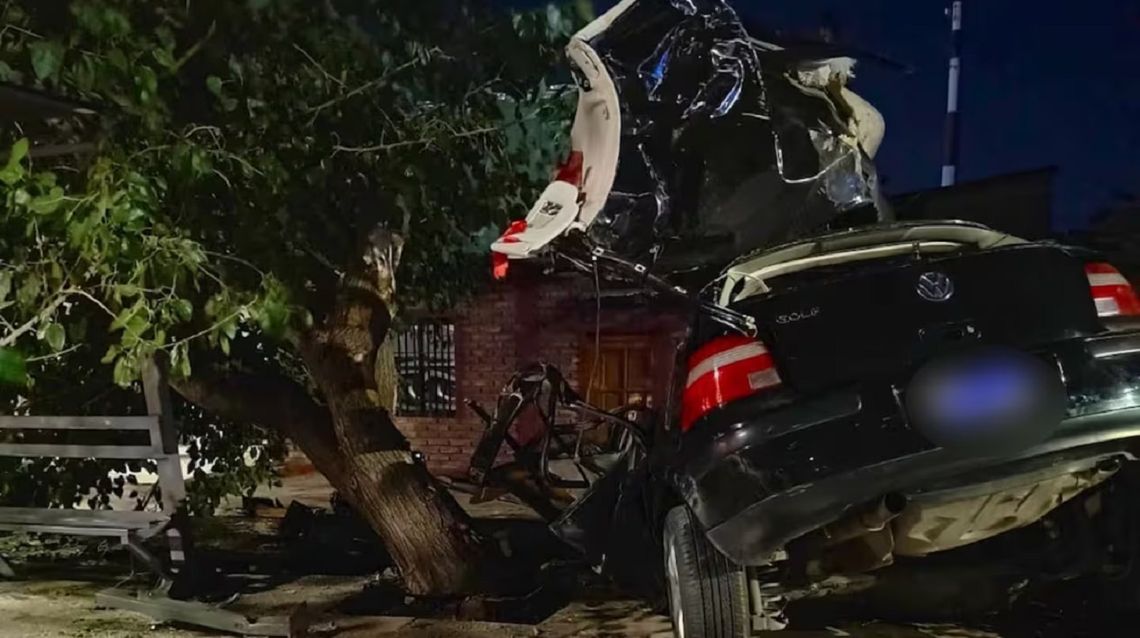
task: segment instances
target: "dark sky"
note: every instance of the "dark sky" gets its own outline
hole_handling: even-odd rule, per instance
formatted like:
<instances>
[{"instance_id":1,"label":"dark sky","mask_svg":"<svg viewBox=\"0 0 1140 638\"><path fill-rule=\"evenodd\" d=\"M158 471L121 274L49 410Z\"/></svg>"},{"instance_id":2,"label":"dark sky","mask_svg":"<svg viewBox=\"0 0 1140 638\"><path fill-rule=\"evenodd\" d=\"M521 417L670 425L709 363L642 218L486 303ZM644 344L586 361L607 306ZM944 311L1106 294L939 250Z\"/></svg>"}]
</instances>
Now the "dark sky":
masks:
<instances>
[{"instance_id":1,"label":"dark sky","mask_svg":"<svg viewBox=\"0 0 1140 638\"><path fill-rule=\"evenodd\" d=\"M1115 192L1140 193L1140 0L965 0L960 181L1051 165L1059 166L1055 218L1058 228L1078 227ZM937 186L940 172L949 43L948 0L737 0L733 6L752 21L785 31L813 33L828 12L840 29L840 41L882 54L914 67L909 74L863 62L853 88L877 106L887 120L887 135L877 161L892 193ZM512 6L535 6L538 0L498 0ZM597 0L599 12L615 1Z\"/></svg>"}]
</instances>

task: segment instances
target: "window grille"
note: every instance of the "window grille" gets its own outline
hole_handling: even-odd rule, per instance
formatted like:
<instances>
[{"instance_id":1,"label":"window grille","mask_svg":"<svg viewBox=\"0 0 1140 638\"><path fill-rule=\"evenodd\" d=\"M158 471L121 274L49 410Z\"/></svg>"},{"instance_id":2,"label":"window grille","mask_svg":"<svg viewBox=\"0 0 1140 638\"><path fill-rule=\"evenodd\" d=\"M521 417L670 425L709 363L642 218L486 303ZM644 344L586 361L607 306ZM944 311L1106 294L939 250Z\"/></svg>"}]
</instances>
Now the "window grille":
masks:
<instances>
[{"instance_id":1,"label":"window grille","mask_svg":"<svg viewBox=\"0 0 1140 638\"><path fill-rule=\"evenodd\" d=\"M396 335L396 351L395 356L397 372L400 378L400 388L397 406L397 416L455 416L457 407L456 392L455 325L449 321L432 319L417 321Z\"/></svg>"}]
</instances>

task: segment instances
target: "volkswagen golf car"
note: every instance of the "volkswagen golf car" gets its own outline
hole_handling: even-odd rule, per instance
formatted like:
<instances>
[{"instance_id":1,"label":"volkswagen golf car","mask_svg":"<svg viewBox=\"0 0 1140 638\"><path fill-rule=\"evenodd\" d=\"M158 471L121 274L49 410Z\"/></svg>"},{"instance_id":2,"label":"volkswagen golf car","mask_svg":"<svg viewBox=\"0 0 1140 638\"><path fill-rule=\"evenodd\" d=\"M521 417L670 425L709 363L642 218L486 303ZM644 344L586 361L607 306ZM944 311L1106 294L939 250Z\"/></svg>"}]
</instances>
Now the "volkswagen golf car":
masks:
<instances>
[{"instance_id":1,"label":"volkswagen golf car","mask_svg":"<svg viewBox=\"0 0 1140 638\"><path fill-rule=\"evenodd\" d=\"M636 439L609 473L551 524L556 533L611 573L658 579L679 636L715 638L784 627L786 601L862 588L894 568L932 569L939 555L1062 578L1093 572L1109 573L1120 583L1140 581L1130 475L1140 431L1140 304L1129 281L1103 258L1078 248L1021 238L974 223L953 220L898 223L879 193L873 158L886 130L880 113L847 87L855 61L843 51L824 45L803 49L757 37L722 0L624 0L573 37L567 51L580 91L568 158L535 206L493 245L496 275L505 275L511 261L543 257L601 278L643 287L657 304L686 313L689 328L677 352L671 397Z\"/></svg>"}]
</instances>

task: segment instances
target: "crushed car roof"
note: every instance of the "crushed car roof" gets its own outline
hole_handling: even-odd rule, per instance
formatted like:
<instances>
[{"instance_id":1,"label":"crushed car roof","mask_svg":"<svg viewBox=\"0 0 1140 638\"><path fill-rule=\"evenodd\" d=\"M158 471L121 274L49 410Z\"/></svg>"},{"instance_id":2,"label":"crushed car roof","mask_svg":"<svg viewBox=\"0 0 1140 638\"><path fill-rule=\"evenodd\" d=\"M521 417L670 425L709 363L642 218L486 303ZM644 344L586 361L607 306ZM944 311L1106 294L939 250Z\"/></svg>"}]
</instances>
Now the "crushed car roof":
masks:
<instances>
[{"instance_id":1,"label":"crushed car roof","mask_svg":"<svg viewBox=\"0 0 1140 638\"><path fill-rule=\"evenodd\" d=\"M883 121L873 107L845 88L853 63L847 58L803 59L751 37L733 9L723 0L625 0L575 35L568 49L580 85L579 106L572 133L573 151L583 154L583 169L575 203L571 187L553 185L510 240L498 243L494 249L515 259L530 256L569 232L583 231L591 244L666 274L701 266L726 264L740 254L811 234L843 212L858 207L881 204L872 156L882 138Z\"/></svg>"}]
</instances>

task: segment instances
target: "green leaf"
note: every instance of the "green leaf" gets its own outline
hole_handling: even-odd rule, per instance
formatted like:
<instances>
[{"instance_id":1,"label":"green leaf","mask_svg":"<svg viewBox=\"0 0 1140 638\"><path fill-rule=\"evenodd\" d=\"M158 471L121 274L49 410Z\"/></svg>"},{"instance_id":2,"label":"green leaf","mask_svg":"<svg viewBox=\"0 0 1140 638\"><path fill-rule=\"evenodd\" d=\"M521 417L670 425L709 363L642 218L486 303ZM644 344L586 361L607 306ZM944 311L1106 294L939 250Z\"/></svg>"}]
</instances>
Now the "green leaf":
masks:
<instances>
[{"instance_id":1,"label":"green leaf","mask_svg":"<svg viewBox=\"0 0 1140 638\"><path fill-rule=\"evenodd\" d=\"M133 315L139 311L140 307L137 303L136 305L123 309L112 321L109 327L109 331L113 332L123 328Z\"/></svg>"},{"instance_id":2,"label":"green leaf","mask_svg":"<svg viewBox=\"0 0 1140 638\"><path fill-rule=\"evenodd\" d=\"M218 96L222 96L222 87L223 83L220 77L213 75L207 76L206 83L207 89L212 93Z\"/></svg>"},{"instance_id":3,"label":"green leaf","mask_svg":"<svg viewBox=\"0 0 1140 638\"><path fill-rule=\"evenodd\" d=\"M289 310L280 300L270 297L265 300L259 310L257 318L261 330L271 337L280 338L284 336L288 328Z\"/></svg>"},{"instance_id":4,"label":"green leaf","mask_svg":"<svg viewBox=\"0 0 1140 638\"><path fill-rule=\"evenodd\" d=\"M110 364L119 354L121 350L119 345L111 345L108 349L104 356L100 362L103 364Z\"/></svg>"},{"instance_id":5,"label":"green leaf","mask_svg":"<svg viewBox=\"0 0 1140 638\"><path fill-rule=\"evenodd\" d=\"M21 138L12 144L8 161L9 166L20 163L27 155L29 148L29 142L27 138Z\"/></svg>"},{"instance_id":6,"label":"green leaf","mask_svg":"<svg viewBox=\"0 0 1140 638\"><path fill-rule=\"evenodd\" d=\"M139 66L135 72L135 80L139 93L140 101L145 103L150 101L157 93L157 77L153 69L148 66Z\"/></svg>"},{"instance_id":7,"label":"green leaf","mask_svg":"<svg viewBox=\"0 0 1140 638\"><path fill-rule=\"evenodd\" d=\"M64 48L60 43L48 41L37 41L29 46L32 67L37 79L43 80L55 75L61 66L64 53Z\"/></svg>"},{"instance_id":8,"label":"green leaf","mask_svg":"<svg viewBox=\"0 0 1140 638\"><path fill-rule=\"evenodd\" d=\"M11 66L4 62L0 61L0 81L19 83L22 79L22 74L11 67Z\"/></svg>"},{"instance_id":9,"label":"green leaf","mask_svg":"<svg viewBox=\"0 0 1140 638\"><path fill-rule=\"evenodd\" d=\"M24 308L29 309L36 305L37 298L42 290L42 277L37 273L33 272L25 278L17 293L17 302Z\"/></svg>"},{"instance_id":10,"label":"green leaf","mask_svg":"<svg viewBox=\"0 0 1140 638\"><path fill-rule=\"evenodd\" d=\"M58 351L62 350L66 339L66 335L64 327L57 323L51 323L44 331L44 339L47 343L54 351Z\"/></svg>"},{"instance_id":11,"label":"green leaf","mask_svg":"<svg viewBox=\"0 0 1140 638\"><path fill-rule=\"evenodd\" d=\"M134 380L135 375L131 365L127 358L123 357L119 357L116 361L113 370L113 379L116 384L123 387L129 386Z\"/></svg>"},{"instance_id":12,"label":"green leaf","mask_svg":"<svg viewBox=\"0 0 1140 638\"><path fill-rule=\"evenodd\" d=\"M232 319L223 324L221 327L223 333L228 339L232 339L235 337L237 330L237 321Z\"/></svg>"},{"instance_id":13,"label":"green leaf","mask_svg":"<svg viewBox=\"0 0 1140 638\"><path fill-rule=\"evenodd\" d=\"M121 298L129 298L138 296L141 291L137 286L130 284L120 284L113 287L114 294L118 295Z\"/></svg>"},{"instance_id":14,"label":"green leaf","mask_svg":"<svg viewBox=\"0 0 1140 638\"><path fill-rule=\"evenodd\" d=\"M124 332L122 339L124 346L129 348L142 340L143 336L152 324L140 313L131 317L125 325Z\"/></svg>"},{"instance_id":15,"label":"green leaf","mask_svg":"<svg viewBox=\"0 0 1140 638\"><path fill-rule=\"evenodd\" d=\"M176 368L176 372L183 378L190 378L192 370L188 351L184 351Z\"/></svg>"},{"instance_id":16,"label":"green leaf","mask_svg":"<svg viewBox=\"0 0 1140 638\"><path fill-rule=\"evenodd\" d=\"M18 351L8 348L0 347L0 383L25 386L28 381L25 359Z\"/></svg>"},{"instance_id":17,"label":"green leaf","mask_svg":"<svg viewBox=\"0 0 1140 638\"><path fill-rule=\"evenodd\" d=\"M81 342L86 338L87 334L88 322L86 317L81 317L76 321L71 321L67 327L67 334L71 342Z\"/></svg>"},{"instance_id":18,"label":"green leaf","mask_svg":"<svg viewBox=\"0 0 1140 638\"><path fill-rule=\"evenodd\" d=\"M60 206L64 200L64 190L57 186L51 189L48 194L40 195L31 199L29 206L33 212L43 215L50 214L56 211Z\"/></svg>"},{"instance_id":19,"label":"green leaf","mask_svg":"<svg viewBox=\"0 0 1140 638\"><path fill-rule=\"evenodd\" d=\"M7 162L4 168L0 170L0 181L10 186L15 184L20 181L23 176L25 171L21 162L28 153L29 145L27 138L21 138L12 145Z\"/></svg>"},{"instance_id":20,"label":"green leaf","mask_svg":"<svg viewBox=\"0 0 1140 638\"><path fill-rule=\"evenodd\" d=\"M106 55L108 61L112 67L123 72L128 68L129 64L126 54L120 48L113 48Z\"/></svg>"},{"instance_id":21,"label":"green leaf","mask_svg":"<svg viewBox=\"0 0 1140 638\"><path fill-rule=\"evenodd\" d=\"M193 315L193 307L190 301L183 299L178 299L173 302L176 314L184 321L189 321Z\"/></svg>"},{"instance_id":22,"label":"green leaf","mask_svg":"<svg viewBox=\"0 0 1140 638\"><path fill-rule=\"evenodd\" d=\"M162 67L168 69L172 69L175 65L175 60L170 49L162 47L164 48L156 48L153 53L156 62Z\"/></svg>"},{"instance_id":23,"label":"green leaf","mask_svg":"<svg viewBox=\"0 0 1140 638\"><path fill-rule=\"evenodd\" d=\"M62 283L64 276L62 268L58 262L51 262L49 275L51 280L57 287Z\"/></svg>"},{"instance_id":24,"label":"green leaf","mask_svg":"<svg viewBox=\"0 0 1140 638\"><path fill-rule=\"evenodd\" d=\"M53 172L49 171L39 171L34 178L34 182L40 189L50 189L57 185L58 179L57 175ZM62 195L62 190L60 192Z\"/></svg>"}]
</instances>

